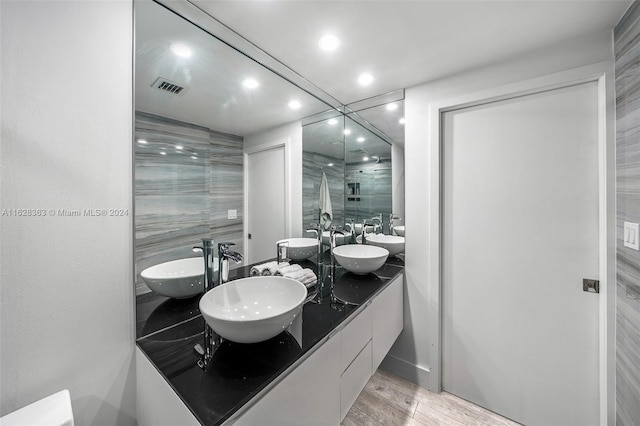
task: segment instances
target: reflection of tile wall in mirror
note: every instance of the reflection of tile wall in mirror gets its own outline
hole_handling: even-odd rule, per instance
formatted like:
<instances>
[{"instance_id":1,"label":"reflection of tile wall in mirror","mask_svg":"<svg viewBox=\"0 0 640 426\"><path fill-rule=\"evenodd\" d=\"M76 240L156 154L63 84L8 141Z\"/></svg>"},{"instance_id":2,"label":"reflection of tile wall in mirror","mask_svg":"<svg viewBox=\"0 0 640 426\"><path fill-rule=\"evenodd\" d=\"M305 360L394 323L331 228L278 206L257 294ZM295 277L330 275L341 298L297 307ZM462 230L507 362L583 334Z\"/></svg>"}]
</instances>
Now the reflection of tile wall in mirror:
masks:
<instances>
[{"instance_id":1,"label":"reflection of tile wall in mirror","mask_svg":"<svg viewBox=\"0 0 640 426\"><path fill-rule=\"evenodd\" d=\"M350 184L358 184L359 189L359 193L356 198L347 194L345 205L345 216L355 220L360 223L363 219L371 219L375 215L383 213L384 232L388 234L388 219L391 212L392 200L391 165L390 161L382 161L378 163L371 163L347 164L345 172L345 179L347 186Z\"/></svg>"},{"instance_id":2,"label":"reflection of tile wall in mirror","mask_svg":"<svg viewBox=\"0 0 640 426\"><path fill-rule=\"evenodd\" d=\"M303 228L312 223L317 223L319 218L319 198L322 175L323 171L325 172L329 186L333 215L332 225L343 226L345 217L344 210L344 194L345 190L344 183L344 163L342 158L332 157L303 150ZM333 164L331 167L327 164Z\"/></svg>"},{"instance_id":3,"label":"reflection of tile wall in mirror","mask_svg":"<svg viewBox=\"0 0 640 426\"><path fill-rule=\"evenodd\" d=\"M389 233L389 216L392 210L392 181L391 146L389 142L373 132L360 121L353 113L346 120L345 127L352 130L349 135L345 136L345 146L346 168L345 180L346 184L353 183L359 183L359 195L351 198L347 193L345 204L346 216L360 222L365 219L370 219L382 213L383 217L383 232Z\"/></svg>"},{"instance_id":4,"label":"reflection of tile wall in mirror","mask_svg":"<svg viewBox=\"0 0 640 426\"><path fill-rule=\"evenodd\" d=\"M153 115L136 112L135 186L136 210L135 224L136 240L136 290L138 294L148 291L138 274L148 266L180 258L198 256L190 249L204 237L235 242L242 251L243 158L242 149L242 138L213 131L209 129ZM236 208L241 215L235 220L228 220L226 214L228 208Z\"/></svg>"}]
</instances>

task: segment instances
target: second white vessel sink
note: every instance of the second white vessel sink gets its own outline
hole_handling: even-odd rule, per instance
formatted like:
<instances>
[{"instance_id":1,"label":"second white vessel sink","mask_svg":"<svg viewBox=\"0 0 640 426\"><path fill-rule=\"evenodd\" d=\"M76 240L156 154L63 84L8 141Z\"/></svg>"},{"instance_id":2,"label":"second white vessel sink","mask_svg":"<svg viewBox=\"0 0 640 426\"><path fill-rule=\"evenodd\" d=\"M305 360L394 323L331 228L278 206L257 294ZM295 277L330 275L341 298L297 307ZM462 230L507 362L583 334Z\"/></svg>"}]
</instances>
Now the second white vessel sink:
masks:
<instances>
[{"instance_id":1,"label":"second white vessel sink","mask_svg":"<svg viewBox=\"0 0 640 426\"><path fill-rule=\"evenodd\" d=\"M337 247L333 249L333 254L337 262L345 269L355 274L362 275L372 272L383 266L389 255L389 251L385 248L369 245L352 244Z\"/></svg>"},{"instance_id":2,"label":"second white vessel sink","mask_svg":"<svg viewBox=\"0 0 640 426\"><path fill-rule=\"evenodd\" d=\"M367 244L369 244L387 249L389 252L389 256L394 256L404 251L405 245L405 238L401 236L396 236L380 234L374 234L366 237Z\"/></svg>"},{"instance_id":3,"label":"second white vessel sink","mask_svg":"<svg viewBox=\"0 0 640 426\"><path fill-rule=\"evenodd\" d=\"M405 226L403 225L399 225L401 226L396 226L393 228L395 233L399 236L405 237Z\"/></svg>"},{"instance_id":4,"label":"second white vessel sink","mask_svg":"<svg viewBox=\"0 0 640 426\"><path fill-rule=\"evenodd\" d=\"M208 325L219 335L228 340L239 343L254 343L264 341L276 336L289 327L300 313L307 295L307 288L297 280L275 276L262 276L240 279L228 282L212 289L201 298L199 308Z\"/></svg>"},{"instance_id":5,"label":"second white vessel sink","mask_svg":"<svg viewBox=\"0 0 640 426\"><path fill-rule=\"evenodd\" d=\"M317 239L311 238L290 238L288 239L279 240L276 244L287 243L287 257L293 260L304 260L318 253L318 243Z\"/></svg>"},{"instance_id":6,"label":"second white vessel sink","mask_svg":"<svg viewBox=\"0 0 640 426\"><path fill-rule=\"evenodd\" d=\"M192 257L166 262L152 266L142 271L141 276L143 280L151 290L163 296L180 299L192 297L204 291L204 261L202 257ZM218 259L214 257L213 266L215 275L218 269Z\"/></svg>"}]
</instances>

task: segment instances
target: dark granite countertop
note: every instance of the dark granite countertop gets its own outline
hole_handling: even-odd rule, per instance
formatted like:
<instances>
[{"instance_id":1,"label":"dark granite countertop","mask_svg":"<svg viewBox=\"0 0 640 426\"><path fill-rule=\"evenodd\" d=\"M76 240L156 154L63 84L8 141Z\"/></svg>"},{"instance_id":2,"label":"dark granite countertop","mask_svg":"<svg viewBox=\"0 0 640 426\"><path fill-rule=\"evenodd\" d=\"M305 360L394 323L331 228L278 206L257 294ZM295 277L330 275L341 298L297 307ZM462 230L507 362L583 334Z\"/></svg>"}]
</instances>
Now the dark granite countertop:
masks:
<instances>
[{"instance_id":1,"label":"dark granite countertop","mask_svg":"<svg viewBox=\"0 0 640 426\"><path fill-rule=\"evenodd\" d=\"M185 300L170 299L153 293L137 296L137 344L164 377L195 416L204 425L218 425L222 424L297 361L307 354L364 303L381 290L403 271L404 263L400 258L389 258L383 267L373 273L361 276L347 272L338 266L333 284L327 274L328 266L323 267L324 285L314 300L305 303L301 315L288 330L267 341L253 344L239 344L225 340L215 354L206 372L197 366L193 348L196 343L202 343L205 322L199 312L198 305L201 295ZM247 277L253 264L230 271L230 280ZM310 261L296 262L317 272L316 264Z\"/></svg>"}]
</instances>

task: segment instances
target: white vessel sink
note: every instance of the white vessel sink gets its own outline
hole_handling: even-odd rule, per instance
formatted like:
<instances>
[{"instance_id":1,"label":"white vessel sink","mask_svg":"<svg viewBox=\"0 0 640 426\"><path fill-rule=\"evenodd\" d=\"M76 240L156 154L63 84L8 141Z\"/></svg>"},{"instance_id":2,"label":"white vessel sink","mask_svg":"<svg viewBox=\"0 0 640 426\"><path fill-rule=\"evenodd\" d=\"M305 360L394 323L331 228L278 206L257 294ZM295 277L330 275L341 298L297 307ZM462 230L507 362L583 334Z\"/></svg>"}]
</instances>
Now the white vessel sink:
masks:
<instances>
[{"instance_id":1,"label":"white vessel sink","mask_svg":"<svg viewBox=\"0 0 640 426\"><path fill-rule=\"evenodd\" d=\"M283 243L287 243L287 258L294 260L304 260L318 253L318 243L317 239L311 238L290 238L288 239L279 240L277 244Z\"/></svg>"},{"instance_id":2,"label":"white vessel sink","mask_svg":"<svg viewBox=\"0 0 640 426\"><path fill-rule=\"evenodd\" d=\"M142 271L141 276L143 280L151 290L163 296L180 299L192 297L204 291L204 261L202 257L193 257L166 262L153 266ZM218 269L218 259L214 258L213 266L215 275Z\"/></svg>"},{"instance_id":3,"label":"white vessel sink","mask_svg":"<svg viewBox=\"0 0 640 426\"><path fill-rule=\"evenodd\" d=\"M389 255L389 251L385 248L369 245L350 244L337 247L333 250L333 254L336 260L342 267L351 272L359 275L363 275L374 271L382 267Z\"/></svg>"},{"instance_id":4,"label":"white vessel sink","mask_svg":"<svg viewBox=\"0 0 640 426\"><path fill-rule=\"evenodd\" d=\"M405 243L405 238L401 236L397 236L378 234L374 234L366 237L367 244L373 245L387 249L389 252L389 256L394 256L404 251Z\"/></svg>"},{"instance_id":5,"label":"white vessel sink","mask_svg":"<svg viewBox=\"0 0 640 426\"><path fill-rule=\"evenodd\" d=\"M405 226L403 225L400 226L396 226L393 228L395 233L399 236L405 237Z\"/></svg>"},{"instance_id":6,"label":"white vessel sink","mask_svg":"<svg viewBox=\"0 0 640 426\"><path fill-rule=\"evenodd\" d=\"M263 276L234 280L219 286L209 291L201 298L199 308L208 325L219 335L228 340L239 343L254 343L270 339L288 328L301 312L303 304L307 296L307 289L301 282L292 279L275 276Z\"/></svg>"}]
</instances>

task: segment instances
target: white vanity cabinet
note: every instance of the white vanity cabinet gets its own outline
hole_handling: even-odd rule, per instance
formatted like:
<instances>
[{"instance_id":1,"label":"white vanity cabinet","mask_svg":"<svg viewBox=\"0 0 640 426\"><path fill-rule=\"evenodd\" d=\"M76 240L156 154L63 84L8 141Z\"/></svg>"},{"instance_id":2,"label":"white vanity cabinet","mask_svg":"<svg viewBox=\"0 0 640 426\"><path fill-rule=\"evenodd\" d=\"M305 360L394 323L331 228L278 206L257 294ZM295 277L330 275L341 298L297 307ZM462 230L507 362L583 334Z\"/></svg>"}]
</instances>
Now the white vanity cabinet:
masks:
<instances>
[{"instance_id":1,"label":"white vanity cabinet","mask_svg":"<svg viewBox=\"0 0 640 426\"><path fill-rule=\"evenodd\" d=\"M252 407L238 419L235 425L247 426L292 425L338 425L347 413L373 373L377 368L393 344L403 328L403 276L399 275L383 291L367 302L365 306L332 333L330 338L308 358L299 365L285 378L271 389Z\"/></svg>"},{"instance_id":2,"label":"white vanity cabinet","mask_svg":"<svg viewBox=\"0 0 640 426\"><path fill-rule=\"evenodd\" d=\"M339 414L339 402L335 397L340 378L338 371L340 360L340 340L338 335L334 335L317 350L300 364L286 377L273 388L233 424L239 426L288 426L311 425L338 425L340 421Z\"/></svg>"},{"instance_id":3,"label":"white vanity cabinet","mask_svg":"<svg viewBox=\"0 0 640 426\"><path fill-rule=\"evenodd\" d=\"M399 276L386 289L375 297L372 301L371 309L372 313L372 371L375 372L393 345L402 330L404 325L403 308L403 299L404 295L403 276Z\"/></svg>"}]
</instances>

